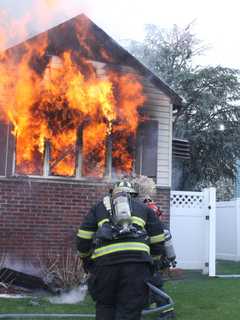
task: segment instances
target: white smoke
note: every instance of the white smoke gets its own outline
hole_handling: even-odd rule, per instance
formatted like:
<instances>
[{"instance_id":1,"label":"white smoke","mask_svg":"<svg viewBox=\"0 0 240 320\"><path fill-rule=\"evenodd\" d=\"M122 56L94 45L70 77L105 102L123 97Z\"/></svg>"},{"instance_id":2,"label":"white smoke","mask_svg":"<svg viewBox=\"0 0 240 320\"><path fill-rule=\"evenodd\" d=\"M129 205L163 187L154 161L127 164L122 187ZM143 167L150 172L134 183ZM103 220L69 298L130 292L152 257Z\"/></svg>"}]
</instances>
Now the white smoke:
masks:
<instances>
[{"instance_id":1,"label":"white smoke","mask_svg":"<svg viewBox=\"0 0 240 320\"><path fill-rule=\"evenodd\" d=\"M0 257L0 269L5 267L15 271L21 272L29 275L41 277L41 271L40 267L35 266L32 261L13 257L10 257L6 255L4 257L3 255L2 262Z\"/></svg>"},{"instance_id":2,"label":"white smoke","mask_svg":"<svg viewBox=\"0 0 240 320\"><path fill-rule=\"evenodd\" d=\"M131 182L134 186L139 195L139 198L143 199L149 196L153 198L156 194L156 184L153 179L146 176L140 175L131 179Z\"/></svg>"},{"instance_id":3,"label":"white smoke","mask_svg":"<svg viewBox=\"0 0 240 320\"><path fill-rule=\"evenodd\" d=\"M50 303L55 304L76 304L80 302L84 301L87 291L87 285L80 285L80 286L71 290L67 292L62 293L60 296L50 297L49 299Z\"/></svg>"}]
</instances>

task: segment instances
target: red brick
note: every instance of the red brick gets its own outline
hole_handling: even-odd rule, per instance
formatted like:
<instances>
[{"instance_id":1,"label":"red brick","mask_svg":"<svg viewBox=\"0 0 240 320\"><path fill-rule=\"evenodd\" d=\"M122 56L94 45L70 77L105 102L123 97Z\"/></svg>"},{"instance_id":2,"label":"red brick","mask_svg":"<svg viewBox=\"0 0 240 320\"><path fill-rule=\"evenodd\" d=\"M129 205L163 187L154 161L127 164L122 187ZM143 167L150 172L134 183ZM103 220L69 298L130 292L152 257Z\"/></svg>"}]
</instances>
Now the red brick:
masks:
<instances>
[{"instance_id":1,"label":"red brick","mask_svg":"<svg viewBox=\"0 0 240 320\"><path fill-rule=\"evenodd\" d=\"M24 257L30 259L39 255L57 254L61 254L62 249L72 247L75 251L75 234L83 218L92 206L106 194L109 188L109 184L104 184L97 182L93 186L93 182L81 181L70 183L42 181L31 180L31 185L28 181L13 179L0 179L0 252L8 253L11 256ZM169 190L159 189L155 199L162 209L166 214L167 224L169 219Z\"/></svg>"}]
</instances>

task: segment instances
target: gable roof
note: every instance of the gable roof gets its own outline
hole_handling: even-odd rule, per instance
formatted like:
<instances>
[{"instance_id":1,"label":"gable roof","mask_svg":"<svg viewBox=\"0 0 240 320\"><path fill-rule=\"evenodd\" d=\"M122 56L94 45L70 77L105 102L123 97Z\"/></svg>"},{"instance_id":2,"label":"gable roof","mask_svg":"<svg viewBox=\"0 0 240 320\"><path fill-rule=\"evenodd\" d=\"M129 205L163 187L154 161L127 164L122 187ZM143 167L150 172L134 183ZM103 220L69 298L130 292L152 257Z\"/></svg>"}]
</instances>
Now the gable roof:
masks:
<instances>
[{"instance_id":1,"label":"gable roof","mask_svg":"<svg viewBox=\"0 0 240 320\"><path fill-rule=\"evenodd\" d=\"M173 90L151 71L119 44L87 17L83 13L54 27L31 38L17 45L6 50L7 52L17 54L22 51L24 46L26 43L30 45L47 34L48 40L48 44L46 52L46 55L58 55L67 50L75 50L80 52L84 57L89 59L103 62L114 65L126 65L134 68L142 75L147 78L158 88L171 98L174 107L180 107L182 104L182 98Z\"/></svg>"}]
</instances>

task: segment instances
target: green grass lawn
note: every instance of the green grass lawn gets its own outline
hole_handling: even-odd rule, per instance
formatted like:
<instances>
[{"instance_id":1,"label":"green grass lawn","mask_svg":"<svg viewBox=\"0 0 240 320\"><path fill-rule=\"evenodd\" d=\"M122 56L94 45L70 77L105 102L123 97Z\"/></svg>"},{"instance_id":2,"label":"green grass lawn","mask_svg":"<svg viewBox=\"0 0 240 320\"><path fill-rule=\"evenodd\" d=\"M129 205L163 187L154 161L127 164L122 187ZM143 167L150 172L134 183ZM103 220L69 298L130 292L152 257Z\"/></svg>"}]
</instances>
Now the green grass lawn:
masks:
<instances>
[{"instance_id":1,"label":"green grass lawn","mask_svg":"<svg viewBox=\"0 0 240 320\"><path fill-rule=\"evenodd\" d=\"M216 263L216 274L220 274L224 275L228 274L229 275L240 275L240 262L229 261L223 260L217 260Z\"/></svg>"},{"instance_id":2,"label":"green grass lawn","mask_svg":"<svg viewBox=\"0 0 240 320\"><path fill-rule=\"evenodd\" d=\"M166 282L165 287L166 290L171 296L175 302L175 308L178 320L234 320L240 319L240 279L209 278L197 272L188 272L183 275L182 280L173 280ZM19 300L13 299L6 299L0 298L0 314L3 313L93 313L94 309L92 301L88 298L82 304L74 305L51 305L46 298L30 299L32 298ZM145 316L144 319L152 320L156 318L156 316ZM33 305L37 302L40 305ZM30 320L35 320L38 318L33 318Z\"/></svg>"},{"instance_id":3,"label":"green grass lawn","mask_svg":"<svg viewBox=\"0 0 240 320\"><path fill-rule=\"evenodd\" d=\"M167 288L169 293L174 300L176 305L175 307L178 320L200 320L204 319L211 320L231 320L240 318L240 279L211 279L202 277L202 279L179 281L168 283Z\"/></svg>"}]
</instances>

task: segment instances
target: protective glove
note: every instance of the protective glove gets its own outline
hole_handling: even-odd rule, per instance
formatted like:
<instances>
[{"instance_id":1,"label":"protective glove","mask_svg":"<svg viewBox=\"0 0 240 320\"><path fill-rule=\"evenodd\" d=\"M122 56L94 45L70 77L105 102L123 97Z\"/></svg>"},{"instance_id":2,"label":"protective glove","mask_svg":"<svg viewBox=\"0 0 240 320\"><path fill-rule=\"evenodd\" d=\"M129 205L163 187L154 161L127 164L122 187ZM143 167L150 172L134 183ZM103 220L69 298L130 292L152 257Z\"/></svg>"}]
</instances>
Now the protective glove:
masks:
<instances>
[{"instance_id":1,"label":"protective glove","mask_svg":"<svg viewBox=\"0 0 240 320\"><path fill-rule=\"evenodd\" d=\"M154 260L154 264L153 262L154 267L154 271L158 271L169 268L171 264L169 260L165 257L163 255L160 259Z\"/></svg>"}]
</instances>

